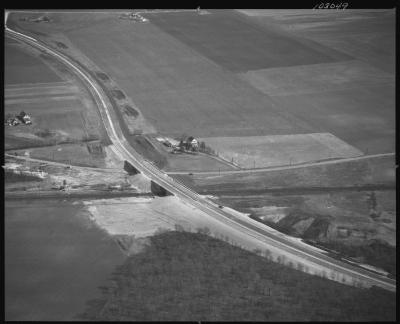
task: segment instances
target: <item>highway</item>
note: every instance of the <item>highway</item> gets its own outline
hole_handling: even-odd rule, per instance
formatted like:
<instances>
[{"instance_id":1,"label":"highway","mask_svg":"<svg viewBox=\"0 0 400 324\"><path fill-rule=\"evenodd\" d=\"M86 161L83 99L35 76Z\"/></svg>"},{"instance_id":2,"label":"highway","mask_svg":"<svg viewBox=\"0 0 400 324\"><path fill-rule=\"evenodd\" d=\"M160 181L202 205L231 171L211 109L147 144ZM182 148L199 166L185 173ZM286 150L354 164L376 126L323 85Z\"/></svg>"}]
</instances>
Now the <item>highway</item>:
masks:
<instances>
[{"instance_id":1,"label":"highway","mask_svg":"<svg viewBox=\"0 0 400 324\"><path fill-rule=\"evenodd\" d=\"M143 174L186 203L202 211L225 225L240 231L245 236L250 236L268 245L280 249L283 254L299 257L309 264L314 264L352 277L368 286L376 285L388 290L396 291L396 281L383 276L334 259L316 251L304 243L290 240L281 235L277 235L270 231L263 229L261 225L252 224L219 208L214 202L203 197L157 168L150 162L143 159L129 144L122 131L115 110L119 107L114 107L111 100L101 84L95 78L92 73L66 55L59 52L34 38L12 30L5 24L6 36L22 41L53 56L62 62L82 80L92 94L97 104L103 122L109 137L121 158L128 161Z\"/></svg>"}]
</instances>

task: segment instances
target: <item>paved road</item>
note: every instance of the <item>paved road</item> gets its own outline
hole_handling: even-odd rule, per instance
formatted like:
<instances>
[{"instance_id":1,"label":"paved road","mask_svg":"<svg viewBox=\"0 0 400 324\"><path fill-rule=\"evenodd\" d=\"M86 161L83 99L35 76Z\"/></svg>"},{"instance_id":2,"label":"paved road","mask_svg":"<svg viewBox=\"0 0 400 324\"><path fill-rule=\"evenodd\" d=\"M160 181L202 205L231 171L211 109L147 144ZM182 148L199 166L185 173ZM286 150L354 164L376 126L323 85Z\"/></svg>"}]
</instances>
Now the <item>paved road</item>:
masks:
<instances>
[{"instance_id":1,"label":"paved road","mask_svg":"<svg viewBox=\"0 0 400 324\"><path fill-rule=\"evenodd\" d=\"M252 224L219 208L215 203L199 195L157 168L150 162L145 160L130 146L123 133L118 121L118 117L115 112L112 103L101 83L96 80L92 73L69 57L53 49L31 37L14 31L5 26L6 30L6 35L12 37L44 51L60 60L82 79L93 95L99 109L102 120L109 136L121 158L128 161L145 175L188 204L206 213L222 223L241 232L245 236L250 236L271 246L278 247L283 253L300 257L308 263L317 265L343 273L369 285L376 285L392 291L396 291L396 281L366 270L352 266L343 262L336 260L316 251L304 243L294 241L264 229L259 225Z\"/></svg>"}]
</instances>

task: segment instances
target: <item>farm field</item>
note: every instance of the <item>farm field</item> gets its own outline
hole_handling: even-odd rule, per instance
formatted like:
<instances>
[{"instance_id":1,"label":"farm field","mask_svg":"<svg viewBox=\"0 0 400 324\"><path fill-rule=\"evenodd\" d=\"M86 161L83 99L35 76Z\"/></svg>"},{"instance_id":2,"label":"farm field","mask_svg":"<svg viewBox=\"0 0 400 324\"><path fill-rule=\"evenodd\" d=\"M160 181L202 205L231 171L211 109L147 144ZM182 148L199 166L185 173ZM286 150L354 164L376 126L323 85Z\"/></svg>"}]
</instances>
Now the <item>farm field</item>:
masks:
<instances>
[{"instance_id":1,"label":"farm field","mask_svg":"<svg viewBox=\"0 0 400 324\"><path fill-rule=\"evenodd\" d=\"M350 56L328 48L317 43L305 43L299 38L293 37L289 34L283 34L275 30L267 30L257 29L253 25L242 19L235 12L226 10L214 10L210 15L199 15L195 13L187 13L183 15L179 13L162 15L146 15L152 22L163 30L219 65L233 72L238 72L283 66L289 66L313 64L327 62L339 61L351 58Z\"/></svg>"},{"instance_id":2,"label":"farm field","mask_svg":"<svg viewBox=\"0 0 400 324\"><path fill-rule=\"evenodd\" d=\"M5 38L4 55L4 83L8 85L13 84L45 82L57 82L62 80L57 74L41 61L35 57L24 52L19 49L19 43L8 38Z\"/></svg>"},{"instance_id":3,"label":"farm field","mask_svg":"<svg viewBox=\"0 0 400 324\"><path fill-rule=\"evenodd\" d=\"M371 9L367 10L265 10L238 10L243 14L242 17L247 20L257 24L261 28L285 30L293 35L297 35L335 49L343 53L350 55L384 71L395 75L395 11L392 9L381 10L377 9Z\"/></svg>"},{"instance_id":4,"label":"farm field","mask_svg":"<svg viewBox=\"0 0 400 324\"><path fill-rule=\"evenodd\" d=\"M340 62L326 63L304 66L283 67L244 72L241 77L260 90L269 95L274 102L288 113L298 117L307 116L307 122L324 131L330 132L366 153L393 152L395 147L395 85L394 81L395 65L395 15L393 10L371 10L323 11L301 10L240 10L244 19L265 30L278 29L286 33L313 41L353 57Z\"/></svg>"},{"instance_id":5,"label":"farm field","mask_svg":"<svg viewBox=\"0 0 400 324\"><path fill-rule=\"evenodd\" d=\"M329 133L315 133L311 134L285 135L260 136L203 138L199 140L204 141L226 160L233 161L243 168L255 168L285 165L315 161L337 158L353 157L363 155L362 152L351 146Z\"/></svg>"},{"instance_id":6,"label":"farm field","mask_svg":"<svg viewBox=\"0 0 400 324\"><path fill-rule=\"evenodd\" d=\"M313 132L306 122L288 118L282 114L269 98L230 72L217 65L153 24L136 24L116 18L105 19L91 27L89 23L63 32L71 42L97 65L105 73L117 82L126 95L130 97L144 116L160 133L171 136L178 136L185 133L195 136L239 136ZM60 14L57 19L62 20L64 16ZM46 28L42 24L41 33Z\"/></svg>"},{"instance_id":7,"label":"farm field","mask_svg":"<svg viewBox=\"0 0 400 324\"><path fill-rule=\"evenodd\" d=\"M175 136L185 133L197 137L234 137L330 133L366 154L394 152L394 11L361 11L353 10L315 15L315 12L294 10L274 11L215 11L203 15L192 13L145 14L151 23L142 24L119 19L116 13L71 15L59 13L48 14L55 22L48 24L16 23L26 28L50 35L57 30L88 57L105 73L118 84L156 131L169 136ZM18 20L14 14L14 24Z\"/></svg>"},{"instance_id":8,"label":"farm field","mask_svg":"<svg viewBox=\"0 0 400 324\"><path fill-rule=\"evenodd\" d=\"M8 43L6 40L6 52L5 59L7 68L7 60L12 60L15 66L11 65L13 69L5 69L4 111L5 117L14 117L23 110L31 117L32 125L5 126L5 146L6 150L39 146L50 146L57 143L83 141L100 139L104 132L95 107L89 94L83 89L81 84L69 74L64 74L62 68L53 61L48 61L47 57L23 44L16 42ZM35 64L35 71L28 70L23 67L28 63ZM22 81L26 75L28 82ZM49 78L49 75L54 75L54 78Z\"/></svg>"},{"instance_id":9,"label":"farm field","mask_svg":"<svg viewBox=\"0 0 400 324\"><path fill-rule=\"evenodd\" d=\"M197 137L208 133L213 136L253 135L275 133L283 134L296 129L298 133L305 132L305 128L285 119L273 105L269 99L245 83L194 52L193 50L151 24L141 25L133 25L126 21L110 20L100 25L66 33L72 42L118 83L133 100L146 118L161 133L172 136L187 133Z\"/></svg>"},{"instance_id":10,"label":"farm field","mask_svg":"<svg viewBox=\"0 0 400 324\"><path fill-rule=\"evenodd\" d=\"M276 103L282 105L295 116L307 116L307 121L322 130L333 134L367 154L385 153L394 152L395 148L395 88L393 84L386 86L378 86L371 88L357 88L346 90L302 95L274 96L273 99Z\"/></svg>"},{"instance_id":11,"label":"farm field","mask_svg":"<svg viewBox=\"0 0 400 324\"><path fill-rule=\"evenodd\" d=\"M341 62L295 66L282 68L274 68L249 71L243 74L244 78L255 87L259 89L266 94L272 96L282 96L319 93L334 92L357 88L371 88L376 87L393 86L396 77L391 73L386 72L380 69L360 60L348 60Z\"/></svg>"}]
</instances>

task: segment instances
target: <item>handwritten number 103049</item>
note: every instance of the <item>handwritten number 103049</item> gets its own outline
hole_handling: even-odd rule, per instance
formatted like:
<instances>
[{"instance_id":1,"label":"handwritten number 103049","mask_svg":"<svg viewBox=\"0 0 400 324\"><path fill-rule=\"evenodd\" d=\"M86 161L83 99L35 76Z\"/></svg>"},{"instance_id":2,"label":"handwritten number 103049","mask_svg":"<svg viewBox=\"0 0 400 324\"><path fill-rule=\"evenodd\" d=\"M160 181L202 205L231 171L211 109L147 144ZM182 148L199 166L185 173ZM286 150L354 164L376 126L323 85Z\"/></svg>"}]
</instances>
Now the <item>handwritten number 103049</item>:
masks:
<instances>
[{"instance_id":1,"label":"handwritten number 103049","mask_svg":"<svg viewBox=\"0 0 400 324\"><path fill-rule=\"evenodd\" d=\"M344 2L344 3L325 3L321 2L320 4L316 4L313 9L335 9L339 10L339 9L343 10L347 8L348 7L348 3Z\"/></svg>"}]
</instances>

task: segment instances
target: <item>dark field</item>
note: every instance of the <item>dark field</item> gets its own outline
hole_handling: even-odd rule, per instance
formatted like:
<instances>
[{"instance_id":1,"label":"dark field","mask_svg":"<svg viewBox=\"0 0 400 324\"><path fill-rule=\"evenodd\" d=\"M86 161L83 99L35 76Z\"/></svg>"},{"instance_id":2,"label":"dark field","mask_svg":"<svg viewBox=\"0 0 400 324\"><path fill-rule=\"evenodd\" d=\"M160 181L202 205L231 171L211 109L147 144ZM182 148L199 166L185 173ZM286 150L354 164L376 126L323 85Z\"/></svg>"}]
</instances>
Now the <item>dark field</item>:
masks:
<instances>
[{"instance_id":1,"label":"dark field","mask_svg":"<svg viewBox=\"0 0 400 324\"><path fill-rule=\"evenodd\" d=\"M5 209L5 319L9 321L49 321L72 320L76 314L83 310L86 301L96 295L97 287L103 283L111 273L116 265L121 264L124 258L117 245L103 232L94 226L79 207L57 201L41 201L36 202L32 201L6 202Z\"/></svg>"},{"instance_id":2,"label":"dark field","mask_svg":"<svg viewBox=\"0 0 400 324\"><path fill-rule=\"evenodd\" d=\"M301 39L273 30L263 30L245 20L239 15L230 11L214 10L210 15L200 15L196 13L155 15L147 15L151 22L180 41L219 65L233 72L238 72L275 67L323 63L351 59L350 56L328 48L317 43L305 42Z\"/></svg>"},{"instance_id":3,"label":"dark field","mask_svg":"<svg viewBox=\"0 0 400 324\"><path fill-rule=\"evenodd\" d=\"M395 89L394 84L392 85L369 87L356 87L347 90L333 91L322 93L317 93L302 95L278 96L273 97L274 101L286 109L289 113L301 118L305 118L307 122L317 128L333 134L367 154L372 154L390 152L395 152Z\"/></svg>"},{"instance_id":4,"label":"dark field","mask_svg":"<svg viewBox=\"0 0 400 324\"><path fill-rule=\"evenodd\" d=\"M34 56L30 55L24 51L21 51L19 45L15 42L5 37L4 56L4 83L7 84L35 83L40 82L54 82L61 81L60 77L55 73L46 65Z\"/></svg>"},{"instance_id":5,"label":"dark field","mask_svg":"<svg viewBox=\"0 0 400 324\"><path fill-rule=\"evenodd\" d=\"M253 16L245 18L255 23L261 28L271 29L276 28L335 49L341 52L363 61L386 72L390 73L394 75L396 54L395 49L395 12L393 9L385 10L372 10L275 10L241 10L244 12L249 13Z\"/></svg>"},{"instance_id":6,"label":"dark field","mask_svg":"<svg viewBox=\"0 0 400 324\"><path fill-rule=\"evenodd\" d=\"M358 289L320 278L271 262L261 257L205 235L176 232L169 232L152 237L150 246L140 253L129 258L116 272L115 279L104 288L102 295L87 306L84 319L103 321L255 321L375 321L394 320L396 316L396 294L377 289Z\"/></svg>"}]
</instances>

